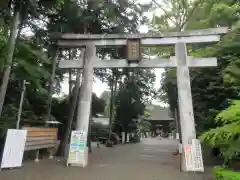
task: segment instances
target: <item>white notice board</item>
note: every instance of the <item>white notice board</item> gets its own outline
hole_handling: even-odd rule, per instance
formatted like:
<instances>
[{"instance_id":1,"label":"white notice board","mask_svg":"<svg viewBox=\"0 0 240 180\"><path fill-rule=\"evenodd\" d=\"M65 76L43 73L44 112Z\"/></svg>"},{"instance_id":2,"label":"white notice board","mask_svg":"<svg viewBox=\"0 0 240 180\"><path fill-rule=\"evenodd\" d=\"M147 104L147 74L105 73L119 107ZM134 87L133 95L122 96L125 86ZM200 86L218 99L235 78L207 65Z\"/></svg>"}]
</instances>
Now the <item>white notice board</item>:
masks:
<instances>
[{"instance_id":1,"label":"white notice board","mask_svg":"<svg viewBox=\"0 0 240 180\"><path fill-rule=\"evenodd\" d=\"M200 140L196 139L193 139L192 142L192 148L193 152L192 150L193 156L193 171L197 171L204 172L204 167L203 163L202 152Z\"/></svg>"},{"instance_id":2,"label":"white notice board","mask_svg":"<svg viewBox=\"0 0 240 180\"><path fill-rule=\"evenodd\" d=\"M87 144L87 134L86 132L76 131L72 131L71 136L69 152L67 163L67 165L70 164L72 165L85 167L87 164L88 153Z\"/></svg>"},{"instance_id":3,"label":"white notice board","mask_svg":"<svg viewBox=\"0 0 240 180\"><path fill-rule=\"evenodd\" d=\"M7 168L20 167L22 166L22 162L24 151L26 140L27 134L27 130L8 129L7 135L4 148L2 160L1 164L1 168Z\"/></svg>"},{"instance_id":4,"label":"white notice board","mask_svg":"<svg viewBox=\"0 0 240 180\"><path fill-rule=\"evenodd\" d=\"M192 141L192 145L188 145L184 146L185 159L186 163L186 167L187 171L202 172L204 172L204 167L203 163L202 152L200 140L196 139L193 139Z\"/></svg>"}]
</instances>

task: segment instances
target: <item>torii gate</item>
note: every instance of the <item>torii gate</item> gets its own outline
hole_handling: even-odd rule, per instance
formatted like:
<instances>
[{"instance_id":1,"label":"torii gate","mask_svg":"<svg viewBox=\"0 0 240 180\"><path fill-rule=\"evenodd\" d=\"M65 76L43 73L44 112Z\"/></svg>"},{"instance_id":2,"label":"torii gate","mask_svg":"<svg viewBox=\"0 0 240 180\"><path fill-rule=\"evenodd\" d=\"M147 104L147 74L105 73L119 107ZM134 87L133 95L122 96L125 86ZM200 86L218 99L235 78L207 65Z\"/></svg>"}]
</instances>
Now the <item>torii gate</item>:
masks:
<instances>
[{"instance_id":1,"label":"torii gate","mask_svg":"<svg viewBox=\"0 0 240 180\"><path fill-rule=\"evenodd\" d=\"M83 68L83 75L82 94L79 100L79 106L77 118L77 130L84 132L88 132L90 110L92 93L93 73L93 68L123 68L127 67L150 68L156 68L177 67L177 76L178 96L182 137L183 148L182 149L184 153L184 147L192 144L192 140L196 139L196 135L194 118L192 100L190 80L189 71L189 67L208 67L217 66L217 60L215 57L207 58L198 58L187 56L187 51L186 44L189 43L216 42L220 40L220 35L225 33L229 30L226 28L211 28L213 29L195 30L180 32L166 32L159 34L137 34L139 35L131 34L106 34L102 35L96 34L61 34L58 41L58 47L86 47L85 62L84 64L82 60L61 60L59 63L59 68ZM170 57L170 59L160 59L160 58L151 60L147 59L142 59L140 50L141 46L173 45L175 43L175 57ZM96 47L113 46L118 46L120 45L127 45L128 57L127 59L122 59L100 60L96 55ZM190 165L186 161L185 156L182 152L182 171L196 171L191 169Z\"/></svg>"}]
</instances>

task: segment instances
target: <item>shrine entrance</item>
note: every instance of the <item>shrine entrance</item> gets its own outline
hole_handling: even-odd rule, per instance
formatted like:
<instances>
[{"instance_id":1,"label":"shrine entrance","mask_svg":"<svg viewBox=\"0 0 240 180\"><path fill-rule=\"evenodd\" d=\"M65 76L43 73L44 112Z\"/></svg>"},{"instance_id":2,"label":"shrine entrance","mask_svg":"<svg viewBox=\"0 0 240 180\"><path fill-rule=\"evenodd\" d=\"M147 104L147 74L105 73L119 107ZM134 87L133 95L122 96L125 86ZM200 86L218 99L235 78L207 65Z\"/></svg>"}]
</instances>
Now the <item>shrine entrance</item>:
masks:
<instances>
[{"instance_id":1,"label":"shrine entrance","mask_svg":"<svg viewBox=\"0 0 240 180\"><path fill-rule=\"evenodd\" d=\"M59 60L59 68L79 68L83 69L83 80L80 97L78 101L77 122L76 129L87 134L88 130L92 94L93 72L94 68L158 68L177 67L177 73L178 98L182 143L181 149L182 151L182 171L203 171L202 167L190 167L192 162L186 162L185 154L188 153L188 147L195 148L195 155L193 161L195 160L202 165L202 155L196 149L202 149L196 136L192 100L189 70L190 67L208 67L217 66L217 59L214 57L204 58L200 58L188 56L186 44L216 42L220 40L220 34L226 33L228 29L226 28L215 28L211 29L195 30L180 32L167 32L156 34L104 34L62 34L57 38L59 47L70 48L84 48L85 57L79 60ZM141 51L141 47L146 46L157 46L159 45L175 45L175 55L169 59L163 59L159 58L150 60L142 58ZM127 55L127 59L120 59L102 60L98 57L96 52L98 47L104 48L110 46L126 46Z\"/></svg>"}]
</instances>

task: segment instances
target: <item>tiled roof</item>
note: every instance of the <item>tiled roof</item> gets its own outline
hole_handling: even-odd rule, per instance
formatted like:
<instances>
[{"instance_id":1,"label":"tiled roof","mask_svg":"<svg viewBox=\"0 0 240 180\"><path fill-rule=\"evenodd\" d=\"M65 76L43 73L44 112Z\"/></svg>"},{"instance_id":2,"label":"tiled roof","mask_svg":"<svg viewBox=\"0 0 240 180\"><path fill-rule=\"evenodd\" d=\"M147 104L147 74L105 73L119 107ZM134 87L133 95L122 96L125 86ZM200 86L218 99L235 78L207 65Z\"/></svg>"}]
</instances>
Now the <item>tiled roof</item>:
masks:
<instances>
[{"instance_id":1,"label":"tiled roof","mask_svg":"<svg viewBox=\"0 0 240 180\"><path fill-rule=\"evenodd\" d=\"M151 114L151 116L145 119L148 120L154 120L171 121L175 119L173 118L172 118L170 114L171 114L169 108L166 107L165 109L165 107L155 106L152 111Z\"/></svg>"}]
</instances>

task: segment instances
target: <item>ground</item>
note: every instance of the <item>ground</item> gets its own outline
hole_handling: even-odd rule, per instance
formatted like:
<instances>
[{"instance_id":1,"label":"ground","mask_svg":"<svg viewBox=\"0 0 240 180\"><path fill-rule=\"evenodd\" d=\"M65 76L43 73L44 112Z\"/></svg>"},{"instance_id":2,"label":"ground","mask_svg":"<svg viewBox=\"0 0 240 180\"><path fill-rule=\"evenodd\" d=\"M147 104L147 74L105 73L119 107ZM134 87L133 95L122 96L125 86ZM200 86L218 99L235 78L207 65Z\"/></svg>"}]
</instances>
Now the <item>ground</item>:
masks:
<instances>
[{"instance_id":1,"label":"ground","mask_svg":"<svg viewBox=\"0 0 240 180\"><path fill-rule=\"evenodd\" d=\"M179 169L180 165L178 156L173 156L172 153L177 149L177 142L173 140L147 139L138 144L119 145L112 148L100 147L102 148L93 148L93 152L90 156L89 160L89 164L86 168L74 167L66 167L63 160L56 158L53 160L42 160L37 164L33 162L24 162L24 166L20 169L4 170L0 173L0 180L73 180L144 180L208 180L208 173L200 174L189 174L180 172Z\"/></svg>"}]
</instances>

